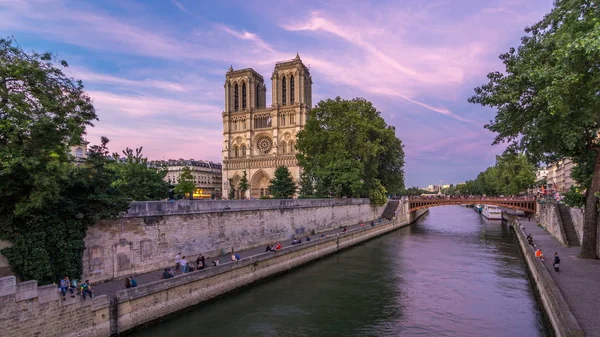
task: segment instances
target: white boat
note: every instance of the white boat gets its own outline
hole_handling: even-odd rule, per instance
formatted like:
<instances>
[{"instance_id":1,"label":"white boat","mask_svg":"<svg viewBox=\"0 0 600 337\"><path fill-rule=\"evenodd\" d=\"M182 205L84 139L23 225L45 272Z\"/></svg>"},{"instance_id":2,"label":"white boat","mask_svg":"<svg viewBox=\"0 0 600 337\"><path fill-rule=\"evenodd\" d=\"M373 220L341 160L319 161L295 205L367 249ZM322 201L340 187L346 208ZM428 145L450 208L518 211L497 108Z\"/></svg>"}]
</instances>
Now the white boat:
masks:
<instances>
[{"instance_id":1,"label":"white boat","mask_svg":"<svg viewBox=\"0 0 600 337\"><path fill-rule=\"evenodd\" d=\"M481 213L486 219L491 220L501 220L502 218L502 212L500 208L501 207L490 205L484 205Z\"/></svg>"},{"instance_id":2,"label":"white boat","mask_svg":"<svg viewBox=\"0 0 600 337\"><path fill-rule=\"evenodd\" d=\"M481 213L482 211L482 207L484 207L480 204L475 204L474 206L473 204L473 208L477 213Z\"/></svg>"}]
</instances>

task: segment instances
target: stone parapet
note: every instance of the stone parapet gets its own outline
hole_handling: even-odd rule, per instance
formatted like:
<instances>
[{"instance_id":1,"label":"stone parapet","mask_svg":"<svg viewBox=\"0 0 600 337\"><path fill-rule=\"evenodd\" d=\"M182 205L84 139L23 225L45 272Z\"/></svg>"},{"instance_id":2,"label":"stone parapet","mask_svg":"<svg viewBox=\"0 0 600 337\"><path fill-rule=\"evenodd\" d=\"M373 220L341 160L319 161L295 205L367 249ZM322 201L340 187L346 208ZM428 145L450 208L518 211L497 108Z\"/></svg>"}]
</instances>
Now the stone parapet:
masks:
<instances>
[{"instance_id":1,"label":"stone parapet","mask_svg":"<svg viewBox=\"0 0 600 337\"><path fill-rule=\"evenodd\" d=\"M537 211L538 220L538 224L544 228L550 233L564 246L568 246L568 242L565 231L561 216L559 212L558 206L555 202L547 201L542 204L538 204Z\"/></svg>"},{"instance_id":2,"label":"stone parapet","mask_svg":"<svg viewBox=\"0 0 600 337\"><path fill-rule=\"evenodd\" d=\"M370 203L369 199L365 198L358 199L354 198L346 199L274 199L252 200L193 200L159 201L132 202L128 211L121 216L124 218L173 215L229 212L282 209L314 207L325 207L359 205L365 205Z\"/></svg>"},{"instance_id":3,"label":"stone parapet","mask_svg":"<svg viewBox=\"0 0 600 337\"><path fill-rule=\"evenodd\" d=\"M48 336L52 337L73 336L110 336L108 297L104 295L96 297L91 300L84 302L79 297L62 299L59 292L57 285L49 285L38 287L37 281L29 281L17 283L14 276L0 278L0 335L7 333L12 336Z\"/></svg>"}]
</instances>

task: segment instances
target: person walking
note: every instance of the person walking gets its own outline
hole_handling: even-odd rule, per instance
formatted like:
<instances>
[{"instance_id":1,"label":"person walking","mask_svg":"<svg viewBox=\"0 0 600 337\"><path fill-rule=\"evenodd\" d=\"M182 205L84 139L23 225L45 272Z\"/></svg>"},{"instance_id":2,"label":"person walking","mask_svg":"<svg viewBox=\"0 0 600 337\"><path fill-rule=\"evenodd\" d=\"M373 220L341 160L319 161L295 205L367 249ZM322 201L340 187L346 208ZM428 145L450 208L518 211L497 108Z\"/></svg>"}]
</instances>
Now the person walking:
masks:
<instances>
[{"instance_id":1,"label":"person walking","mask_svg":"<svg viewBox=\"0 0 600 337\"><path fill-rule=\"evenodd\" d=\"M178 272L180 270L181 260L181 252L178 252L175 258L176 265L175 268L175 272Z\"/></svg>"},{"instance_id":2,"label":"person walking","mask_svg":"<svg viewBox=\"0 0 600 337\"><path fill-rule=\"evenodd\" d=\"M181 267L181 272L183 273L187 273L188 269L187 261L185 257L186 256L184 256L180 259L179 264Z\"/></svg>"},{"instance_id":3,"label":"person walking","mask_svg":"<svg viewBox=\"0 0 600 337\"><path fill-rule=\"evenodd\" d=\"M555 271L558 272L559 272L560 259L557 252L555 252L554 255L554 261L553 266Z\"/></svg>"}]
</instances>

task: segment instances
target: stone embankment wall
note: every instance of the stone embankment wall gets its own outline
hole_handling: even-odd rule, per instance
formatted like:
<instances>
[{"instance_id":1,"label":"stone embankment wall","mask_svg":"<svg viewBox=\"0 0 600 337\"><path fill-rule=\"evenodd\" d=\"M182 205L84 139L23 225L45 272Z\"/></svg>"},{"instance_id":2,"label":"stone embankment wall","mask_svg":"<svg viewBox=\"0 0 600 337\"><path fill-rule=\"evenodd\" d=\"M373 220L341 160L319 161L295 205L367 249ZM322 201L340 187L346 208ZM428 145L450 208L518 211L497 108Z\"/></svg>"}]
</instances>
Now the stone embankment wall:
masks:
<instances>
[{"instance_id":1,"label":"stone embankment wall","mask_svg":"<svg viewBox=\"0 0 600 337\"><path fill-rule=\"evenodd\" d=\"M107 337L118 333L122 333L157 320L167 315L189 307L264 278L287 270L407 225L428 211L426 210L401 215L399 206L398 216L394 221L363 230L358 230L314 240L299 245L287 247L276 253L264 253L243 260L202 271L193 272L165 280L160 280L133 288L119 291L111 300L105 294L83 303L80 298L62 300L56 285L37 287L37 282L31 281L16 283L14 277L0 278L0 335L45 337L50 336L88 336Z\"/></svg>"},{"instance_id":2,"label":"stone embankment wall","mask_svg":"<svg viewBox=\"0 0 600 337\"><path fill-rule=\"evenodd\" d=\"M564 245L567 240L559 236L564 234L561 218L556 204L552 205L551 203L546 203L544 204L538 204L537 215L539 220L538 221L539 225L545 228ZM570 213L580 245L583 235L584 213L582 209L576 208L570 208ZM600 219L599 219L597 239L597 256L600 256ZM559 231L563 231L560 235Z\"/></svg>"},{"instance_id":3,"label":"stone embankment wall","mask_svg":"<svg viewBox=\"0 0 600 337\"><path fill-rule=\"evenodd\" d=\"M562 245L567 246L567 240L566 235L558 207L556 203L549 203L539 204L538 202L537 209L537 214L538 224L544 228L556 238Z\"/></svg>"},{"instance_id":4,"label":"stone embankment wall","mask_svg":"<svg viewBox=\"0 0 600 337\"><path fill-rule=\"evenodd\" d=\"M194 259L200 253L209 256L217 256L234 251L265 245L273 242L307 234L313 231L316 233L345 225L377 219L384 208L371 206L368 199L300 199L290 200L180 201L176 202L139 202L133 203L129 212L119 219L100 222L89 228L85 242L86 247L83 258L84 274L83 278L95 282L103 281L151 271L173 265L175 255L179 252Z\"/></svg>"},{"instance_id":5,"label":"stone embankment wall","mask_svg":"<svg viewBox=\"0 0 600 337\"><path fill-rule=\"evenodd\" d=\"M36 281L29 281L17 283L14 276L0 278L0 336L38 336L59 337L82 336L110 336L109 309L109 298L105 295L83 302L80 297L74 298L67 296L67 300L63 301L56 285L38 286Z\"/></svg>"},{"instance_id":6,"label":"stone embankment wall","mask_svg":"<svg viewBox=\"0 0 600 337\"><path fill-rule=\"evenodd\" d=\"M536 258L534 251L527 242L526 236L514 220L509 220L512 224L519 242L520 247L535 287L540 297L541 301L548 316L554 332L557 337L583 337L584 333L581 327L570 310L566 302L559 289L546 268L540 260Z\"/></svg>"}]
</instances>

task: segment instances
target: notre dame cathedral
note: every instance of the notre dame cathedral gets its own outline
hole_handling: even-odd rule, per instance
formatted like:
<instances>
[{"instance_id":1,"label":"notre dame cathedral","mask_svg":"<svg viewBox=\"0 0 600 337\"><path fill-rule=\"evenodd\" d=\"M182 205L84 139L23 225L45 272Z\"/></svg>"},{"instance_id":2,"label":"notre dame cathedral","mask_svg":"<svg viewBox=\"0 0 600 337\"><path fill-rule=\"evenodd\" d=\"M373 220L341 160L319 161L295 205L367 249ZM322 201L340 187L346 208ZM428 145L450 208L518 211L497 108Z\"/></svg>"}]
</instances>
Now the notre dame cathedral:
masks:
<instances>
[{"instance_id":1,"label":"notre dame cathedral","mask_svg":"<svg viewBox=\"0 0 600 337\"><path fill-rule=\"evenodd\" d=\"M312 105L312 80L308 69L297 54L294 59L276 63L271 79L272 83L272 106L266 106L266 89L263 77L251 68L234 70L231 66L226 74L225 89L225 109L223 113L223 164L222 177L224 198L228 197L230 189L229 179L232 178L236 198L257 198L270 195L268 187L277 167L283 165L288 167L295 181L299 179L301 170L297 163L295 156L296 135L305 125L307 111ZM239 182L245 170L250 187L242 196L239 190Z\"/></svg>"}]
</instances>

